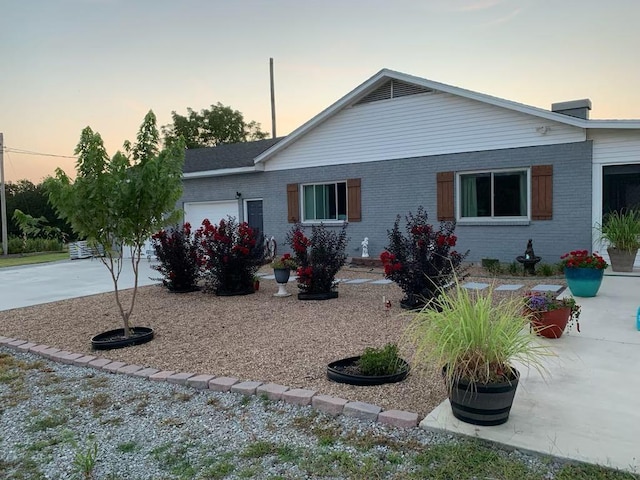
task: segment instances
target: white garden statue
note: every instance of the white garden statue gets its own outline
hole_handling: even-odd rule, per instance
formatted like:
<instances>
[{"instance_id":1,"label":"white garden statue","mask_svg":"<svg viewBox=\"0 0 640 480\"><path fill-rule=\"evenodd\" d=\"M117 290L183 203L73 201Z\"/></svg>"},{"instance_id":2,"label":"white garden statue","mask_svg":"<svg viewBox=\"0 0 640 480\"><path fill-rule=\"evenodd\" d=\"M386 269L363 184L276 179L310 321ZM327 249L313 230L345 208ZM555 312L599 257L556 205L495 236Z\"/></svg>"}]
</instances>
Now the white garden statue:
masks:
<instances>
[{"instance_id":1,"label":"white garden statue","mask_svg":"<svg viewBox=\"0 0 640 480\"><path fill-rule=\"evenodd\" d=\"M365 258L369 257L368 250L368 237L365 237L363 241L361 242L362 250L362 257Z\"/></svg>"}]
</instances>

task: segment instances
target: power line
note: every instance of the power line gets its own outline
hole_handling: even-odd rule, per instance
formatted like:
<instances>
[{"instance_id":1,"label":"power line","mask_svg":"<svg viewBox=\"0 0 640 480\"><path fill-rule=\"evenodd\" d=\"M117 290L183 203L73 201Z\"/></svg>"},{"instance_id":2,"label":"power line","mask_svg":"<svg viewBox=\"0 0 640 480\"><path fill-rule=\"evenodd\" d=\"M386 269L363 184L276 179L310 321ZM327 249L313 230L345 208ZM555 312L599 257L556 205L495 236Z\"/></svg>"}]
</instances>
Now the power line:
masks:
<instances>
[{"instance_id":1,"label":"power line","mask_svg":"<svg viewBox=\"0 0 640 480\"><path fill-rule=\"evenodd\" d=\"M79 157L74 156L62 155L47 153L36 152L28 150L8 147L4 147L4 151L10 153L22 154L29 155L33 155L50 157L63 158L76 159Z\"/></svg>"}]
</instances>

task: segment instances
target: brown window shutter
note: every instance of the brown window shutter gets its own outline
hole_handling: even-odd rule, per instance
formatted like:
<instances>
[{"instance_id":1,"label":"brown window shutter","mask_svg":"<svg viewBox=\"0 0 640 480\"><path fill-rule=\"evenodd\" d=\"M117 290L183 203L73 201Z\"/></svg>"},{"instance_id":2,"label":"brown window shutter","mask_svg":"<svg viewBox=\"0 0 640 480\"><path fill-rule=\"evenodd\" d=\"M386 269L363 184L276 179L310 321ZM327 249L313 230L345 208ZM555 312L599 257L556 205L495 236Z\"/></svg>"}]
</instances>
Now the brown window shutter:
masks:
<instances>
[{"instance_id":1,"label":"brown window shutter","mask_svg":"<svg viewBox=\"0 0 640 480\"><path fill-rule=\"evenodd\" d=\"M439 221L450 221L455 220L454 205L454 172L437 172L437 217Z\"/></svg>"},{"instance_id":2,"label":"brown window shutter","mask_svg":"<svg viewBox=\"0 0 640 480\"><path fill-rule=\"evenodd\" d=\"M347 194L348 222L361 222L361 179L347 179Z\"/></svg>"},{"instance_id":3,"label":"brown window shutter","mask_svg":"<svg viewBox=\"0 0 640 480\"><path fill-rule=\"evenodd\" d=\"M288 223L295 223L299 221L299 195L298 184L287 184L287 195L288 217Z\"/></svg>"},{"instance_id":4,"label":"brown window shutter","mask_svg":"<svg viewBox=\"0 0 640 480\"><path fill-rule=\"evenodd\" d=\"M532 202L531 212L533 220L548 220L552 219L552 207L553 193L552 189L553 165L534 165L531 170L532 190L531 194Z\"/></svg>"}]
</instances>

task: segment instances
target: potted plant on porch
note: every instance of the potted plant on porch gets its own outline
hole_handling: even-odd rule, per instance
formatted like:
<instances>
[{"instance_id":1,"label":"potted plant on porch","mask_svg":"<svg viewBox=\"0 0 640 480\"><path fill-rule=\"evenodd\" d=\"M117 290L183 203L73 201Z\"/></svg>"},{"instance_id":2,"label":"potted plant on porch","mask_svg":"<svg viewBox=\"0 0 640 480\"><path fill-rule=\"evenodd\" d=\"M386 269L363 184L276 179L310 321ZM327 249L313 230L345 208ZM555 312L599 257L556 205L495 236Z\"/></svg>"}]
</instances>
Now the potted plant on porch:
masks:
<instances>
[{"instance_id":1,"label":"potted plant on porch","mask_svg":"<svg viewBox=\"0 0 640 480\"><path fill-rule=\"evenodd\" d=\"M530 318L532 330L537 334L549 338L560 338L567 326L571 329L575 323L578 332L580 332L579 318L581 311L580 305L578 305L573 297L558 298L554 292L527 292L524 298L525 312Z\"/></svg>"},{"instance_id":2,"label":"potted plant on porch","mask_svg":"<svg viewBox=\"0 0 640 480\"><path fill-rule=\"evenodd\" d=\"M507 422L519 379L519 372L514 366L514 360L542 371L542 357L551 353L545 347L535 342L535 337L527 332L528 318L523 312L521 299L508 297L499 300L493 296L493 290L472 292L462 287L456 280L455 287L439 296L438 301L439 308L424 308L415 314L406 331L405 338L416 348L412 364L415 370L441 368L449 396L453 415L464 422L480 425L497 425Z\"/></svg>"},{"instance_id":3,"label":"potted plant on porch","mask_svg":"<svg viewBox=\"0 0 640 480\"><path fill-rule=\"evenodd\" d=\"M618 272L631 272L633 267L638 250L640 247L640 210L631 210L614 211L604 216L602 224L596 226L600 233L600 240L609 243L607 250L611 264L612 270Z\"/></svg>"},{"instance_id":4,"label":"potted plant on porch","mask_svg":"<svg viewBox=\"0 0 640 480\"><path fill-rule=\"evenodd\" d=\"M594 252L590 254L588 250L574 250L561 256L561 265L563 268L568 287L573 295L579 297L592 297L596 295L602 283L604 272L608 265L606 261L601 256Z\"/></svg>"}]
</instances>

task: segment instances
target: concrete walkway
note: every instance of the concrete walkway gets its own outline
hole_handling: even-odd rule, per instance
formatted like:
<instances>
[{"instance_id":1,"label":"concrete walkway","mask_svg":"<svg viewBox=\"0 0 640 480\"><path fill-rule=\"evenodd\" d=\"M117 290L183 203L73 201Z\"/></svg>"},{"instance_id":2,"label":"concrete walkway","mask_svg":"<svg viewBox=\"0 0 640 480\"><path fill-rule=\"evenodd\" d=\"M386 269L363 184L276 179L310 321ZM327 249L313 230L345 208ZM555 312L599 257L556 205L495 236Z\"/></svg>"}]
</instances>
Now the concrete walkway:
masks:
<instances>
[{"instance_id":1,"label":"concrete walkway","mask_svg":"<svg viewBox=\"0 0 640 480\"><path fill-rule=\"evenodd\" d=\"M69 260L65 261L14 267L0 268L0 311L62 300L113 291L113 282L109 272L99 259L91 259ZM139 286L154 284L159 282L150 278L159 278L160 274L151 268L151 263L145 258L140 261ZM124 289L133 287L134 280L132 267L129 259L125 259L119 282L119 288Z\"/></svg>"},{"instance_id":2,"label":"concrete walkway","mask_svg":"<svg viewBox=\"0 0 640 480\"><path fill-rule=\"evenodd\" d=\"M520 449L603 465L640 473L640 333L636 328L636 313L640 303L640 270L636 269L635 276L606 275L598 295L592 298L576 298L583 309L580 319L581 333L573 331L555 340L540 339L557 354L545 362L548 373L544 379L534 370L520 368L521 378L508 422L502 426L484 427L466 424L454 418L448 400L444 401L421 422L421 428L448 431L467 435L512 446Z\"/></svg>"}]
</instances>

